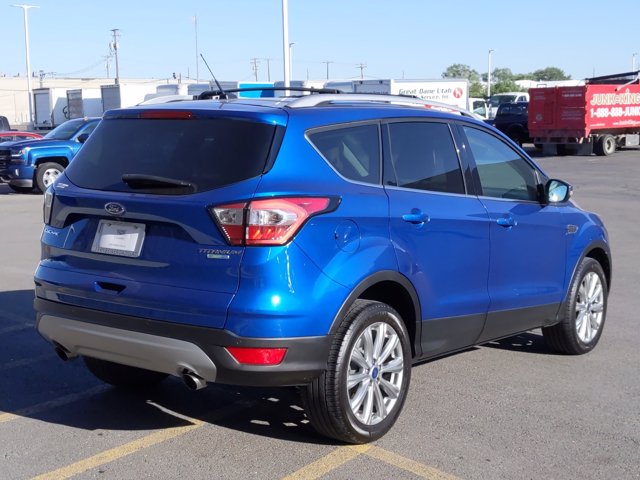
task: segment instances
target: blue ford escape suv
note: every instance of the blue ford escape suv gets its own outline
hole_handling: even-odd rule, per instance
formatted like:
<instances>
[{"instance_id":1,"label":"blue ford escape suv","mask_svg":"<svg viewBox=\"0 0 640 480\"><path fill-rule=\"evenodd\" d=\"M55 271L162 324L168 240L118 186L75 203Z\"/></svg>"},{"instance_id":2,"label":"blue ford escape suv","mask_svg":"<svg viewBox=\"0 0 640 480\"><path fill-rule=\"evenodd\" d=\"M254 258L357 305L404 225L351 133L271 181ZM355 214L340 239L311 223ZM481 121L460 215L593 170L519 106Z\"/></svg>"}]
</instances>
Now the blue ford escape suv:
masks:
<instances>
[{"instance_id":1,"label":"blue ford escape suv","mask_svg":"<svg viewBox=\"0 0 640 480\"><path fill-rule=\"evenodd\" d=\"M110 111L45 196L41 261L35 273L37 329L63 359L81 356L95 376L115 386L142 386L174 375L196 390L210 382L259 386L299 386L308 418L320 433L345 442L360 443L378 439L394 425L406 399L413 363L540 327L552 350L579 355L594 348L603 332L612 267L607 233L599 217L572 204L569 184L546 176L520 148L493 128L460 112L443 112L435 105L404 97L320 93L301 97L199 100Z\"/></svg>"}]
</instances>

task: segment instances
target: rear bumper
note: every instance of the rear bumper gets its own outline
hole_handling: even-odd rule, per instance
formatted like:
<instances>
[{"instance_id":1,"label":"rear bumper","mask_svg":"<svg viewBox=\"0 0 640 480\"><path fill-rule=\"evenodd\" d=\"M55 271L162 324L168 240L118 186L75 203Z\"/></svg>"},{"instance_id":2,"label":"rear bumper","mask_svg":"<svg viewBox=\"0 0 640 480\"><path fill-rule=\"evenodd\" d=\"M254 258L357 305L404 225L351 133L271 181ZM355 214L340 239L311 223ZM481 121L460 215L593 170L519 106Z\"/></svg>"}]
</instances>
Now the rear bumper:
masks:
<instances>
[{"instance_id":1,"label":"rear bumper","mask_svg":"<svg viewBox=\"0 0 640 480\"><path fill-rule=\"evenodd\" d=\"M35 298L34 305L37 315L37 329L46 340L69 351L71 356L84 355L179 376L186 369L196 373L207 381L235 385L262 386L286 386L307 384L325 370L331 342L331 336L261 339L240 337L226 330L180 324L88 309ZM284 360L279 365L267 366L239 364L224 347L228 346L275 348L287 348Z\"/></svg>"}]
</instances>

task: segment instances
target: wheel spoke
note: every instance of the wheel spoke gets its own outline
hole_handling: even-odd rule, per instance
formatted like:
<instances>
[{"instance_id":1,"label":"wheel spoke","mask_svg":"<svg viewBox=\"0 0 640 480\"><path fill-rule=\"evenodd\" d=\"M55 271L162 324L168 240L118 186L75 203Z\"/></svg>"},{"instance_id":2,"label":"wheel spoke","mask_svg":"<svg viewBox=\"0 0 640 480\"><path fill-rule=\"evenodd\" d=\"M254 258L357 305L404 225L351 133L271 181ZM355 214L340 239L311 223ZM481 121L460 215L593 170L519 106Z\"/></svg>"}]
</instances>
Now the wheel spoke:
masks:
<instances>
[{"instance_id":1,"label":"wheel spoke","mask_svg":"<svg viewBox=\"0 0 640 480\"><path fill-rule=\"evenodd\" d=\"M584 342L585 340L587 318L586 320L587 315L585 311L581 311L578 316L576 320L577 333Z\"/></svg>"},{"instance_id":2,"label":"wheel spoke","mask_svg":"<svg viewBox=\"0 0 640 480\"><path fill-rule=\"evenodd\" d=\"M399 338L394 331L387 340L387 342L378 360L379 363L382 364L386 361L395 349L399 342Z\"/></svg>"},{"instance_id":3,"label":"wheel spoke","mask_svg":"<svg viewBox=\"0 0 640 480\"><path fill-rule=\"evenodd\" d=\"M350 405L353 412L356 413L360 408L362 404L369 389L369 385L367 381L366 383L361 384L356 392L350 400Z\"/></svg>"},{"instance_id":4,"label":"wheel spoke","mask_svg":"<svg viewBox=\"0 0 640 480\"><path fill-rule=\"evenodd\" d=\"M602 293L602 286L600 282L598 282L594 292L589 298L589 302L593 303L597 301L601 295Z\"/></svg>"},{"instance_id":5,"label":"wheel spoke","mask_svg":"<svg viewBox=\"0 0 640 480\"><path fill-rule=\"evenodd\" d=\"M392 360L385 364L381 365L380 370L381 374L384 373L399 373L403 371L404 365L404 361L402 357L399 357Z\"/></svg>"},{"instance_id":6,"label":"wheel spoke","mask_svg":"<svg viewBox=\"0 0 640 480\"><path fill-rule=\"evenodd\" d=\"M364 401L362 417L365 424L370 425L372 420L373 412L373 403L374 401L373 386L370 384L366 390L365 401Z\"/></svg>"},{"instance_id":7,"label":"wheel spoke","mask_svg":"<svg viewBox=\"0 0 640 480\"><path fill-rule=\"evenodd\" d=\"M379 385L374 382L373 386L375 405L378 417L382 420L387 416L388 412L385 404L385 400Z\"/></svg>"},{"instance_id":8,"label":"wheel spoke","mask_svg":"<svg viewBox=\"0 0 640 480\"><path fill-rule=\"evenodd\" d=\"M355 348L352 352L350 360L358 366L363 369L368 369L370 366L361 350L357 348Z\"/></svg>"},{"instance_id":9,"label":"wheel spoke","mask_svg":"<svg viewBox=\"0 0 640 480\"><path fill-rule=\"evenodd\" d=\"M371 326L371 331L375 328L376 334L373 346L373 351L372 355L375 362L379 361L380 356L386 337L386 333L387 325L384 323L378 324L377 328Z\"/></svg>"},{"instance_id":10,"label":"wheel spoke","mask_svg":"<svg viewBox=\"0 0 640 480\"><path fill-rule=\"evenodd\" d=\"M363 372L359 372L354 374L349 374L347 383L347 387L349 390L356 386L357 385L364 382L369 379L369 375Z\"/></svg>"},{"instance_id":11,"label":"wheel spoke","mask_svg":"<svg viewBox=\"0 0 640 480\"><path fill-rule=\"evenodd\" d=\"M373 342L372 332L370 328L367 328L363 333L362 337L363 343L364 355L368 364L371 365L373 364L373 353L374 349Z\"/></svg>"},{"instance_id":12,"label":"wheel spoke","mask_svg":"<svg viewBox=\"0 0 640 480\"><path fill-rule=\"evenodd\" d=\"M388 396L394 399L397 399L399 395L400 391L400 389L388 381L381 377L380 382L380 387L386 392Z\"/></svg>"}]
</instances>

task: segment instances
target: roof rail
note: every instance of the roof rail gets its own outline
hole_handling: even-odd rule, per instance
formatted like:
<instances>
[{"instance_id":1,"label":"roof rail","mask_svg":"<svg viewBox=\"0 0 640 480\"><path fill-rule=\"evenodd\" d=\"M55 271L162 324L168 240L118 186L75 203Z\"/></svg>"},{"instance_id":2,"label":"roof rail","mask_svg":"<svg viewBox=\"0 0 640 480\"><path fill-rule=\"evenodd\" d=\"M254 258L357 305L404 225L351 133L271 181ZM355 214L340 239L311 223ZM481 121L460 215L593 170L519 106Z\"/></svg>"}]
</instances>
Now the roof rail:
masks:
<instances>
[{"instance_id":1,"label":"roof rail","mask_svg":"<svg viewBox=\"0 0 640 480\"><path fill-rule=\"evenodd\" d=\"M393 105L420 107L451 113L458 114L463 116L480 120L484 120L481 116L460 107L435 101L421 99L416 97L398 95L367 93L347 93L349 94L329 95L331 94L307 96L294 99L286 105L289 108L298 108L347 103L381 103Z\"/></svg>"},{"instance_id":2,"label":"roof rail","mask_svg":"<svg viewBox=\"0 0 640 480\"><path fill-rule=\"evenodd\" d=\"M218 90L210 90L200 93L196 98L200 100L207 99L211 99L215 97L221 97L221 99L232 98L236 98L236 96L230 96L226 94L233 93L256 91L284 91L305 92L313 94L323 93L324 94L340 94L343 92L338 89L316 88L310 87L296 87L290 86L288 87L248 87L232 89Z\"/></svg>"}]
</instances>

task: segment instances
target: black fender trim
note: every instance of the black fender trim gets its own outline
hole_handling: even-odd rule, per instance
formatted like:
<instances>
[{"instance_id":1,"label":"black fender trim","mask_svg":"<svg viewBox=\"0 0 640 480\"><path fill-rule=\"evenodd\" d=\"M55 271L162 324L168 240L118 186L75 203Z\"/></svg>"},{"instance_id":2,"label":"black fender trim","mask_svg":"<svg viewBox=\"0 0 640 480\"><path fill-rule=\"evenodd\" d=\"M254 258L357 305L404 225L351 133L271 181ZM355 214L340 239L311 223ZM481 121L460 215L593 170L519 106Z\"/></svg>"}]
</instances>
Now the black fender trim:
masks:
<instances>
[{"instance_id":1,"label":"black fender trim","mask_svg":"<svg viewBox=\"0 0 640 480\"><path fill-rule=\"evenodd\" d=\"M555 320L550 326L559 322L561 313L566 309L567 303L569 301L570 287L574 280L577 269L583 260L587 257L589 253L598 248L602 249L607 257L609 263L608 267L607 290L610 295L612 280L612 262L610 246L605 241L598 239L590 243L584 248L582 253L575 265L568 285L566 294L559 307ZM603 270L606 270L603 265Z\"/></svg>"},{"instance_id":2,"label":"black fender trim","mask_svg":"<svg viewBox=\"0 0 640 480\"><path fill-rule=\"evenodd\" d=\"M353 304L366 290L375 285L382 282L393 282L399 284L407 293L411 299L415 313L415 317L413 321L415 325L415 338L413 342L415 357L419 357L422 355L421 340L422 320L421 322L421 308L418 295L412 283L403 275L397 271L389 270L384 270L375 273L362 280L351 292L345 300L335 316L329 330L329 335L333 336L336 332L342 319L346 314ZM403 318L405 322L410 321L410 319Z\"/></svg>"}]
</instances>

